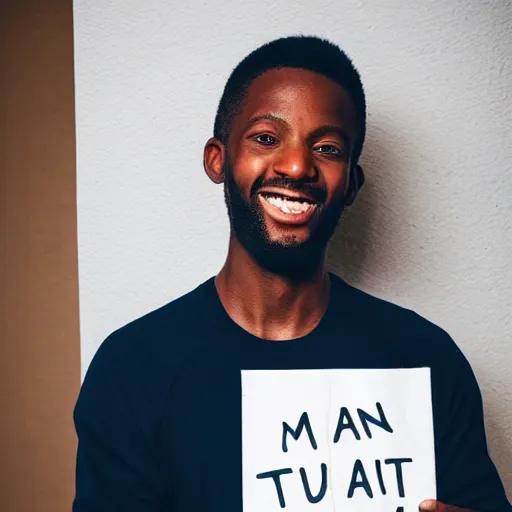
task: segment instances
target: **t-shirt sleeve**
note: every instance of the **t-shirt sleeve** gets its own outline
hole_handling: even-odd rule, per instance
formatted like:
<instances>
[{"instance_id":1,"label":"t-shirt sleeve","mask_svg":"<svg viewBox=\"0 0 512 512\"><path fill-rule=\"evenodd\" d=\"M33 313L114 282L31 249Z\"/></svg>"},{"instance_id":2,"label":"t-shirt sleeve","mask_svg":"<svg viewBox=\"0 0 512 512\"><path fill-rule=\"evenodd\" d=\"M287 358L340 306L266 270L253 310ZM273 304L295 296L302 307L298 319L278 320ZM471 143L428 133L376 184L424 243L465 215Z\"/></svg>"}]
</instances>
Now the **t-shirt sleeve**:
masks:
<instances>
[{"instance_id":1,"label":"t-shirt sleeve","mask_svg":"<svg viewBox=\"0 0 512 512\"><path fill-rule=\"evenodd\" d=\"M512 507L506 497L503 486L495 466L489 455L486 437L481 393L473 372L468 362L457 348L456 363L449 369L449 376L443 377L444 382L448 378L451 382L450 386L444 386L444 396L439 399L445 403L443 414L444 418L436 450L437 461L438 499L448 504L467 508L480 512L512 512ZM443 393L442 389L438 392Z\"/></svg>"},{"instance_id":2,"label":"t-shirt sleeve","mask_svg":"<svg viewBox=\"0 0 512 512\"><path fill-rule=\"evenodd\" d=\"M78 437L78 448L76 466L76 489L72 512L158 512L167 510L165 484L159 465L154 436L145 421L145 413L141 410L140 381L129 373L130 366L122 355L114 350L107 339L92 361L81 389L74 413L75 426ZM147 410L147 418L151 418L151 412Z\"/></svg>"}]
</instances>

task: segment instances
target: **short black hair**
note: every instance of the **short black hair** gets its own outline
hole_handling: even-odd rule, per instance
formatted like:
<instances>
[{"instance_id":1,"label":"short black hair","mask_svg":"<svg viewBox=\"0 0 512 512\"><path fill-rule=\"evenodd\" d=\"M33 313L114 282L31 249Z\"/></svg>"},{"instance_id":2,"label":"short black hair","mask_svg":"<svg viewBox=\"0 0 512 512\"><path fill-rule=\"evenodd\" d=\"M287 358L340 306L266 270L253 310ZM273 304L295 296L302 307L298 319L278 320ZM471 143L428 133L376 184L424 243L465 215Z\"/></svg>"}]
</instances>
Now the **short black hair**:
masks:
<instances>
[{"instance_id":1,"label":"short black hair","mask_svg":"<svg viewBox=\"0 0 512 512\"><path fill-rule=\"evenodd\" d=\"M280 38L267 43L252 52L240 62L232 72L225 86L217 111L214 124L214 137L226 144L229 137L232 119L238 114L248 89L254 79L272 69L289 67L306 69L323 75L341 85L348 93L354 104L356 115L356 135L352 155L352 163L356 165L362 150L366 129L366 103L364 90L359 73L346 53L333 43L325 39L314 36L299 35Z\"/></svg>"}]
</instances>

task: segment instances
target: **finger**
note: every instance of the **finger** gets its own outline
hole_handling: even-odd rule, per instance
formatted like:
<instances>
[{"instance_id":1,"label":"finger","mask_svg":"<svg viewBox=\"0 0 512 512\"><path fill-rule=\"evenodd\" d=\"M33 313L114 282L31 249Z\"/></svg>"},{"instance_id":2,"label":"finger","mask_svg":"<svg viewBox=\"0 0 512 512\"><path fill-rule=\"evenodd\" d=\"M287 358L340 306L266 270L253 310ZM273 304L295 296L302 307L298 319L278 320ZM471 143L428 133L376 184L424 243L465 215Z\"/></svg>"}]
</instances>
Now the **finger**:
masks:
<instances>
[{"instance_id":1,"label":"finger","mask_svg":"<svg viewBox=\"0 0 512 512\"><path fill-rule=\"evenodd\" d=\"M445 504L441 502L434 500L424 500L420 505L419 510L422 512L472 512L468 509L465 509Z\"/></svg>"},{"instance_id":2,"label":"finger","mask_svg":"<svg viewBox=\"0 0 512 512\"><path fill-rule=\"evenodd\" d=\"M419 509L422 512L440 512L444 509L438 508L438 502L435 500L425 500L420 504Z\"/></svg>"}]
</instances>

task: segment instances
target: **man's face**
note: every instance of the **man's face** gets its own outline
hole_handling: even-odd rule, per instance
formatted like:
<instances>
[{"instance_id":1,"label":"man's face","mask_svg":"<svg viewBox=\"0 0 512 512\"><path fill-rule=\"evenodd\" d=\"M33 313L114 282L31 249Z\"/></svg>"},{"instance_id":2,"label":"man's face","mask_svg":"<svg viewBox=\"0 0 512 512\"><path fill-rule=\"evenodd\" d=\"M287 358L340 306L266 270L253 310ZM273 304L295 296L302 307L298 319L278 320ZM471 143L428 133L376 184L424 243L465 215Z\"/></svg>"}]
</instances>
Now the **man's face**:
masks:
<instances>
[{"instance_id":1,"label":"man's face","mask_svg":"<svg viewBox=\"0 0 512 512\"><path fill-rule=\"evenodd\" d=\"M225 182L225 196L233 233L242 246L265 268L280 274L302 274L309 268L314 270L323 257L326 246L335 229L343 209L349 176L351 147L355 136L355 114L353 104L344 89L336 83L321 75L302 69L283 68L270 71L253 80L240 112L233 120L224 168Z\"/></svg>"}]
</instances>

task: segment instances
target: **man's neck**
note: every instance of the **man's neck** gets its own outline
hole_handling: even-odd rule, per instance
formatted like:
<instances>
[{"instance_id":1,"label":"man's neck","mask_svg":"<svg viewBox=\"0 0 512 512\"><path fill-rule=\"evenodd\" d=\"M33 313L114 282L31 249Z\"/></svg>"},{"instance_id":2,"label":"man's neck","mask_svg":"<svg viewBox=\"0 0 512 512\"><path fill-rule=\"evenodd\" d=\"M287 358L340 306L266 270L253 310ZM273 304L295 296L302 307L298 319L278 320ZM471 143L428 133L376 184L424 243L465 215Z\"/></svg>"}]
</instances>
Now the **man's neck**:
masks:
<instances>
[{"instance_id":1,"label":"man's neck","mask_svg":"<svg viewBox=\"0 0 512 512\"><path fill-rule=\"evenodd\" d=\"M235 242L230 244L228 255L225 263L215 280L216 288L223 306L233 321L252 334L260 338L277 341L295 339L306 335L318 325L328 305L330 293L330 279L323 262L311 276L304 280L294 280L271 273L260 267L241 245Z\"/></svg>"}]
</instances>

